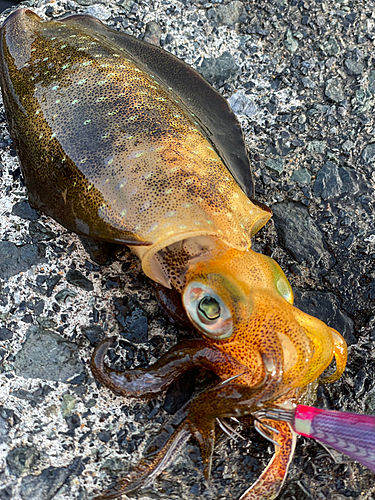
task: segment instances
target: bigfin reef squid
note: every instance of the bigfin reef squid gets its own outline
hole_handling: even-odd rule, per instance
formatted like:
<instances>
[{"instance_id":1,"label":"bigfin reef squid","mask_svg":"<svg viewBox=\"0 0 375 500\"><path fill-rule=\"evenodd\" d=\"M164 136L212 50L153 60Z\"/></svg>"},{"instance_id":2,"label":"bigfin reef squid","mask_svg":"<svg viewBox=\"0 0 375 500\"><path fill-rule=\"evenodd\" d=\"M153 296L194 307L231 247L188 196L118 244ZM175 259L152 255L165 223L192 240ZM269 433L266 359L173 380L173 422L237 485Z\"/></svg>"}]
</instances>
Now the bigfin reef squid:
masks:
<instances>
[{"instance_id":1,"label":"bigfin reef squid","mask_svg":"<svg viewBox=\"0 0 375 500\"><path fill-rule=\"evenodd\" d=\"M144 273L158 284L173 303L199 332L201 338L180 342L149 367L120 372L109 367L103 360L114 339L106 339L96 348L91 361L91 369L97 379L117 394L127 397L152 397L167 389L176 378L196 366L211 371L221 380L199 394L180 411L173 431L162 445L151 447L136 468L98 499L116 498L144 486L165 469L191 435L200 443L205 475L209 476L217 426L233 436L230 419L251 420L259 431L275 444L275 453L266 470L241 496L241 500L274 499L280 492L295 448L296 436L292 421L266 411L271 408L293 411L299 403L313 403L318 382L333 382L342 375L347 359L347 344L338 332L293 306L293 292L286 277L275 260L251 250L251 237L271 218L271 211L253 200L254 185L241 129L227 102L192 68L160 48L109 28L91 16L81 15L45 21L29 10L21 8L8 17L1 30L0 51L2 93L12 139L21 163L31 205L47 214L71 231L91 238L128 245L141 261ZM334 373L322 377L334 357L336 364Z\"/></svg>"}]
</instances>

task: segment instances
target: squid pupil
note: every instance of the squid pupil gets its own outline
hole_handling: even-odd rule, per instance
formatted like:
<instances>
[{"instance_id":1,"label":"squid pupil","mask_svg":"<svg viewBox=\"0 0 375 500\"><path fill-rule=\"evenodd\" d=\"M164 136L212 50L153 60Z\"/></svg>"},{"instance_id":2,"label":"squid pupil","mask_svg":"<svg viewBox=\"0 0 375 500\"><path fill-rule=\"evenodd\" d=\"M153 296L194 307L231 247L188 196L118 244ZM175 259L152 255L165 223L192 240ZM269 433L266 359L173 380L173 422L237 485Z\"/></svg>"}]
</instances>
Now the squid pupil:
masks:
<instances>
[{"instance_id":1,"label":"squid pupil","mask_svg":"<svg viewBox=\"0 0 375 500\"><path fill-rule=\"evenodd\" d=\"M215 320L219 318L220 317L220 313L221 311L219 302L214 298L213 297L205 296L199 303L198 308L201 313L209 320Z\"/></svg>"}]
</instances>

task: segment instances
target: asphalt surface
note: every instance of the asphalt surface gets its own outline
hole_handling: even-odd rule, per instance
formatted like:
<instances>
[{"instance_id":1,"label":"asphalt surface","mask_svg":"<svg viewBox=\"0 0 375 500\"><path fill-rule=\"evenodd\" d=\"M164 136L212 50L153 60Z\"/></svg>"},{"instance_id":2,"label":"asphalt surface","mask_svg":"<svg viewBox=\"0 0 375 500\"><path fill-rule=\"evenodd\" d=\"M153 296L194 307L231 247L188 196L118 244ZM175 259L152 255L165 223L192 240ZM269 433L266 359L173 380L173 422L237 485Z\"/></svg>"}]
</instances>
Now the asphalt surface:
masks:
<instances>
[{"instance_id":1,"label":"asphalt surface","mask_svg":"<svg viewBox=\"0 0 375 500\"><path fill-rule=\"evenodd\" d=\"M297 306L342 332L349 345L349 362L343 377L334 385L319 388L317 406L334 409L375 414L374 342L375 338L375 193L375 140L374 117L375 74L373 55L375 13L373 2L343 0L335 2L285 0L246 2L138 2L123 0L118 3L64 0L57 2L24 2L44 18L58 17L66 13L89 12L111 26L160 45L195 67L227 98L242 124L254 173L257 199L272 207L274 218L255 238L254 248L277 259L294 288ZM112 248L95 248L29 207L20 169L7 128L3 110L0 115L0 191L0 500L90 499L111 481L136 463L147 441L205 379L203 373L186 379L156 400L125 401L96 384L87 366L93 347L105 335L117 335L123 340L111 354L111 361L126 369L151 363L176 341L192 334L163 316L150 281L142 274L138 260L125 247L114 256ZM222 434L216 444L211 484L204 479L198 445L192 439L173 463L149 489L133 495L136 499L237 499L258 475L271 456L271 446L251 429L243 430L244 441L232 442ZM374 472L307 439L300 438L281 499L370 499L375 497Z\"/></svg>"}]
</instances>

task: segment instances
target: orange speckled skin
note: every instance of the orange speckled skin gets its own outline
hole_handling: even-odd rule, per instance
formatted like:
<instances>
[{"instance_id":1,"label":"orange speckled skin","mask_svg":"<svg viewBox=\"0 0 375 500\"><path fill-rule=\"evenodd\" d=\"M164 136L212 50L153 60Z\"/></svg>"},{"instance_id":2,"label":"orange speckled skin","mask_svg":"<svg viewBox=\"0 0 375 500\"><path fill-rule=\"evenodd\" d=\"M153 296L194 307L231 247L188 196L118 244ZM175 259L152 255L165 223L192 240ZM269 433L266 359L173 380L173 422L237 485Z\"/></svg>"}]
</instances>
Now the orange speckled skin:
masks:
<instances>
[{"instance_id":1,"label":"orange speckled skin","mask_svg":"<svg viewBox=\"0 0 375 500\"><path fill-rule=\"evenodd\" d=\"M284 477L285 473L288 469L296 442L296 436L291 432L288 424L284 422L277 422L275 426L272 422L267 422L273 425L279 433L276 438L276 442L280 445L275 447L275 453L273 459L267 466L268 474L265 474L264 486L263 487L265 492L264 497L265 500L270 500L276 497L279 492L279 478ZM255 483L241 496L239 500L258 500L259 498L256 483Z\"/></svg>"},{"instance_id":2,"label":"orange speckled skin","mask_svg":"<svg viewBox=\"0 0 375 500\"><path fill-rule=\"evenodd\" d=\"M211 146L199 130L193 118L174 94L161 86L152 75L141 70L131 56L112 44L106 43L90 27L82 26L74 17L64 23L55 21L44 23L30 10L10 16L2 30L2 88L12 135L23 168L31 202L72 230L84 235L116 242L166 244L171 239L180 240L188 233L220 235L233 246L246 249L255 219L262 217L264 223L268 217L248 200Z\"/></svg>"},{"instance_id":3,"label":"orange speckled skin","mask_svg":"<svg viewBox=\"0 0 375 500\"><path fill-rule=\"evenodd\" d=\"M162 458L173 453L191 432L199 442L208 474L215 437L215 418L247 417L263 406L298 403L336 356L336 372L324 381L333 381L341 375L346 363L346 345L339 333L294 307L292 290L279 266L272 259L251 251L251 237L270 218L270 212L251 202L252 181L240 128L226 102L203 81L196 72L163 51L111 30L89 16L74 16L65 20L44 22L31 11L21 9L8 18L0 32L1 85L10 131L21 162L31 203L77 233L99 239L129 244L141 260L145 273L154 280L181 293L185 304L189 297L189 285L196 282L211 288L226 305L233 322L229 338L211 338L202 334L202 339L183 342L172 349L151 367L122 373L105 365L104 357L113 340L108 339L96 348L91 363L93 375L117 393L126 396L151 396L167 388L176 377L195 366L211 370L224 382L234 376L234 381L221 384L202 393L190 403L183 422L159 452L144 460L135 471L100 498L115 498L136 489L169 463ZM246 500L276 498L284 479L294 450L295 438L287 423L277 422L274 426L280 432L272 437L279 443L273 460L258 480L241 498ZM160 269L157 259L164 254Z\"/></svg>"},{"instance_id":4,"label":"orange speckled skin","mask_svg":"<svg viewBox=\"0 0 375 500\"><path fill-rule=\"evenodd\" d=\"M234 332L228 340L211 340L214 345L246 366L245 374L237 378L237 382L253 386L268 379L267 399L276 398L295 388L302 388L317 379L330 363L336 353L337 372L335 376L340 376L345 366L346 359L345 343L339 334L319 320L304 313L293 306L293 295L288 282L283 272L276 262L251 250L244 251L222 248L211 254L210 261L196 264L188 273L186 282L198 280L209 284L225 301L230 308L235 319ZM238 374L228 366L224 376L229 377Z\"/></svg>"}]
</instances>

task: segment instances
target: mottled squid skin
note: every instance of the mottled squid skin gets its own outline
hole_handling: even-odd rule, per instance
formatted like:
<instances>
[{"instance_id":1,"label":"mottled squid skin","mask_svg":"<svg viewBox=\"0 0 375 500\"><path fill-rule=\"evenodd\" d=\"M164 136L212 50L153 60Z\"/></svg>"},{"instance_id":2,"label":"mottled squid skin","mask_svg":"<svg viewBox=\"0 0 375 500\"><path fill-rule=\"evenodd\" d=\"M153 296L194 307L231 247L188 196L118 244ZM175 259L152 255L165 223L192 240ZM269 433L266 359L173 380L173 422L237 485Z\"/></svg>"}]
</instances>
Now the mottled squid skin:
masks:
<instances>
[{"instance_id":1,"label":"mottled squid skin","mask_svg":"<svg viewBox=\"0 0 375 500\"><path fill-rule=\"evenodd\" d=\"M339 333L293 306L293 294L284 273L273 260L251 250L251 237L269 220L270 212L249 199L253 191L252 179L240 128L226 103L195 71L162 50L110 29L90 16L74 16L58 21L44 22L30 10L19 9L6 20L0 34L1 85L10 130L23 170L31 204L79 234L113 242L128 244L141 259L144 272L157 283L180 294L186 313L203 338L179 343L151 367L120 373L104 364L104 356L112 341L107 339L95 350L91 364L95 377L117 393L126 396L150 397L164 390L182 373L196 366L211 370L224 382L204 392L190 402L170 437L158 450L150 452L132 473L100 498L115 498L142 486L170 463L170 459L192 434L200 443L206 471L208 475L215 438L215 420L236 417L245 419L265 405L293 405L303 400L335 356L336 372L324 381L334 381L342 374L346 363L346 345ZM273 421L273 439L278 442L273 460L255 484L242 495L242 499L271 499L276 497L283 483L295 447L295 435L287 423Z\"/></svg>"}]
</instances>

